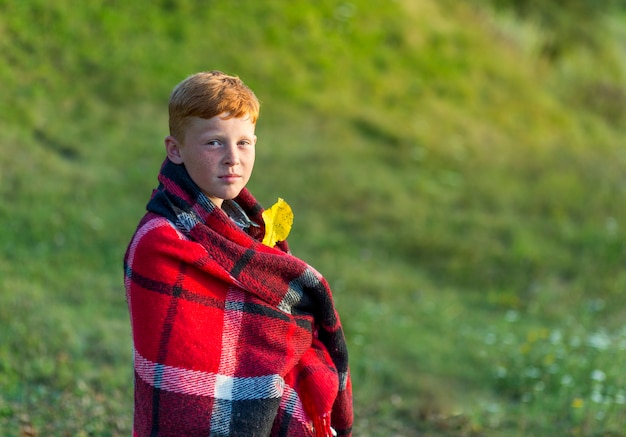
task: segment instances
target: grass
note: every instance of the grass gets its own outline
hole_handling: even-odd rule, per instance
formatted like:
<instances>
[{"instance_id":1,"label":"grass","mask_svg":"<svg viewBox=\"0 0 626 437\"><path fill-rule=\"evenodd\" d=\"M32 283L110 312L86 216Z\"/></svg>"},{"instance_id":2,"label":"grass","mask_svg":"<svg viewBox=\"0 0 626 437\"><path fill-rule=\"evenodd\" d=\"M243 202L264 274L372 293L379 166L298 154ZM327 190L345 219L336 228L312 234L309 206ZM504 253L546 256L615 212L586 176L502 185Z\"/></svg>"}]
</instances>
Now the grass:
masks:
<instances>
[{"instance_id":1,"label":"grass","mask_svg":"<svg viewBox=\"0 0 626 437\"><path fill-rule=\"evenodd\" d=\"M626 158L621 142L626 128L623 12L617 10L597 26L595 49L573 46L554 59L541 54L549 34L534 21L470 2L398 1L376 6L367 1L217 2L204 9L189 1L119 3L0 2L0 75L5 93L0 102L2 142L0 149L0 286L0 427L6 435L118 436L130 433L132 402L131 346L121 271L122 255L156 179L167 124L165 107L172 85L194 71L216 68L240 75L263 100L256 168L250 187L263 204L270 205L280 196L296 211L291 248L328 277L347 331L355 386L356 436L622 436L626 423L626 384L621 371L626 341L621 303L625 283L623 174Z\"/></svg>"}]
</instances>

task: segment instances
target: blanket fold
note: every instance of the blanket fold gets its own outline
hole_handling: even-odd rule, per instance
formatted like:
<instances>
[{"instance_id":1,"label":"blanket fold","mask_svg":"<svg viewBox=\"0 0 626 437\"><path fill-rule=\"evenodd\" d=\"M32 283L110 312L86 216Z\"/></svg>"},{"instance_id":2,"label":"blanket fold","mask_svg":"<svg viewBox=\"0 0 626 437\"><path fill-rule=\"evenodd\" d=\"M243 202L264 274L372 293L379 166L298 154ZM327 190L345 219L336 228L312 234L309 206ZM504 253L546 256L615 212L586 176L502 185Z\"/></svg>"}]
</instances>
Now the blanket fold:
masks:
<instances>
[{"instance_id":1,"label":"blanket fold","mask_svg":"<svg viewBox=\"0 0 626 437\"><path fill-rule=\"evenodd\" d=\"M125 282L134 340L136 383L135 408L135 435L199 435L232 436L331 436L331 427L341 436L350 436L352 424L352 395L345 338L328 283L316 270L290 253L286 241L269 248L261 243L265 229L262 217L263 209L246 188L234 200L254 225L242 228L203 194L188 175L184 167L165 160L159 175L159 184L147 206L148 212L139 225L125 255Z\"/></svg>"}]
</instances>

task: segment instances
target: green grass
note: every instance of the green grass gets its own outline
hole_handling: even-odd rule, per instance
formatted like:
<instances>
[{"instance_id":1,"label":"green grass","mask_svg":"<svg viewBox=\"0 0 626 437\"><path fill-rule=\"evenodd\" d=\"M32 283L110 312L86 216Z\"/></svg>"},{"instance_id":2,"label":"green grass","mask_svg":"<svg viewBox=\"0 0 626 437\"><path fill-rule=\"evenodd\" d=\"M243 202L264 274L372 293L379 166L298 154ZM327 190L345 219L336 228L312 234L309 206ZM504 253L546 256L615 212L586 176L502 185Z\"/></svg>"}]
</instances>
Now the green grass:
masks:
<instances>
[{"instance_id":1,"label":"green grass","mask_svg":"<svg viewBox=\"0 0 626 437\"><path fill-rule=\"evenodd\" d=\"M123 253L155 182L167 131L166 104L171 87L190 73L215 68L240 75L262 100L256 170L249 187L266 206L283 196L295 210L295 222L290 241L293 251L321 271L332 285L349 341L354 383L357 436L624 436L626 383L622 369L626 353L623 300L626 277L624 182L626 113L624 13L618 9L585 22L584 36L594 45L572 43L555 57L544 55L554 36L528 14L521 18L506 9L492 11L482 2L344 2L216 1L200 8L192 1L110 3L31 0L27 2L0 1L0 77L2 81L0 175L0 428L7 435L128 436L132 409L131 345L121 268Z\"/></svg>"}]
</instances>

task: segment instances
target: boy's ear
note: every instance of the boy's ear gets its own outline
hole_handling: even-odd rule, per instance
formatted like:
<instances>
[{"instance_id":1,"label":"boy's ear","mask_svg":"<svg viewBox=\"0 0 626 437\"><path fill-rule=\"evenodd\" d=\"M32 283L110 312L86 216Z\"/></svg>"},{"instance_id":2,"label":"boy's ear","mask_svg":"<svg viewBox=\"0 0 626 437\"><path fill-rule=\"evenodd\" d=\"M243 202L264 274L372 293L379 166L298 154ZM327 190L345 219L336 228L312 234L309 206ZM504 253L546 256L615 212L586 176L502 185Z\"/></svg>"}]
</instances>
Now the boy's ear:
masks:
<instances>
[{"instance_id":1,"label":"boy's ear","mask_svg":"<svg viewBox=\"0 0 626 437\"><path fill-rule=\"evenodd\" d=\"M165 138L165 147L167 156L173 163L178 164L182 164L183 160L182 156L180 152L180 145L177 139L170 135Z\"/></svg>"}]
</instances>

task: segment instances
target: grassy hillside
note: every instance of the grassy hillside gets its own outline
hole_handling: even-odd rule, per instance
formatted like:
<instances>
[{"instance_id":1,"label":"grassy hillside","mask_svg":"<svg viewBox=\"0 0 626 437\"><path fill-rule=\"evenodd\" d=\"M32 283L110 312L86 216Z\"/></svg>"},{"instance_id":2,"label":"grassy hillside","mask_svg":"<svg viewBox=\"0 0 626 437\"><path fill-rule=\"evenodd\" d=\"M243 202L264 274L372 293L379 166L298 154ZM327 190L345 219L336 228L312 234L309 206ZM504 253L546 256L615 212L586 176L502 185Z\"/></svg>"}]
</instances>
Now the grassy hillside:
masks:
<instances>
[{"instance_id":1,"label":"grassy hillside","mask_svg":"<svg viewBox=\"0 0 626 437\"><path fill-rule=\"evenodd\" d=\"M31 0L22 2L0 1L1 112L0 185L0 427L8 435L128 435L131 424L132 394L131 344L122 279L122 255L156 180L167 132L166 104L171 87L192 72L214 68L242 76L262 100L256 170L249 187L265 205L283 196L295 210L295 222L290 241L293 251L321 271L331 282L348 337L355 383L356 436L554 436L626 435L626 382L622 367L626 354L623 294L626 285L624 235L626 96L626 18L617 8L581 23L586 44L571 38L578 33L550 32L534 14L517 15L510 8L491 10L482 2L433 1L348 2L214 1L202 6L191 0L148 2L84 2Z\"/></svg>"}]
</instances>

